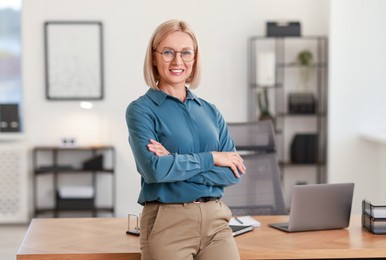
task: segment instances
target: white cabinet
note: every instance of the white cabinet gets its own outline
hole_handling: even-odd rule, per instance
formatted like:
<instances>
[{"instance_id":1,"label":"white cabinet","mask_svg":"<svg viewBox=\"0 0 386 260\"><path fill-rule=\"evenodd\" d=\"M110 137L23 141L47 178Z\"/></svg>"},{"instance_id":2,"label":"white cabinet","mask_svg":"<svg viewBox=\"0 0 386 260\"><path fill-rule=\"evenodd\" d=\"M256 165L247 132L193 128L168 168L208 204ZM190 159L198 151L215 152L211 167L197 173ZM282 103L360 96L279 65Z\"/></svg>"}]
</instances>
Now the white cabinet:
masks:
<instances>
[{"instance_id":1,"label":"white cabinet","mask_svg":"<svg viewBox=\"0 0 386 260\"><path fill-rule=\"evenodd\" d=\"M0 223L28 223L28 189L27 150L25 145L19 142L9 141L5 141L6 137L2 136L0 143Z\"/></svg>"}]
</instances>

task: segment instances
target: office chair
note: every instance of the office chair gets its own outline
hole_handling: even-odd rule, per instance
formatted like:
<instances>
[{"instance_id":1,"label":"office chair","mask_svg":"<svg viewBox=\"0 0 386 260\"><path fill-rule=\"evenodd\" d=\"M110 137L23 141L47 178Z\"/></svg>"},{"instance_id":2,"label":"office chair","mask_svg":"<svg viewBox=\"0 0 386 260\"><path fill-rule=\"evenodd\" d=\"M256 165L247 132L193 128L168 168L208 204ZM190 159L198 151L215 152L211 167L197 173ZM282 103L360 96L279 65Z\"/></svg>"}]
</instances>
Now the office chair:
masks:
<instances>
[{"instance_id":1,"label":"office chair","mask_svg":"<svg viewBox=\"0 0 386 260\"><path fill-rule=\"evenodd\" d=\"M237 123L228 123L228 128L235 142L236 147L238 151L249 151L245 154L241 153L247 170L247 174L243 175L240 183L236 185L225 188L223 200L230 208L233 215L237 216L246 215L283 215L288 214L285 207L280 178L280 171L276 155L276 151L273 126L271 121L257 121L259 122Z\"/></svg>"},{"instance_id":2,"label":"office chair","mask_svg":"<svg viewBox=\"0 0 386 260\"><path fill-rule=\"evenodd\" d=\"M242 122L234 123L228 123L228 129L235 143L237 150L241 152L244 151L259 153L275 152L276 148L275 144L274 133L273 125L271 120L265 120L261 121Z\"/></svg>"}]
</instances>

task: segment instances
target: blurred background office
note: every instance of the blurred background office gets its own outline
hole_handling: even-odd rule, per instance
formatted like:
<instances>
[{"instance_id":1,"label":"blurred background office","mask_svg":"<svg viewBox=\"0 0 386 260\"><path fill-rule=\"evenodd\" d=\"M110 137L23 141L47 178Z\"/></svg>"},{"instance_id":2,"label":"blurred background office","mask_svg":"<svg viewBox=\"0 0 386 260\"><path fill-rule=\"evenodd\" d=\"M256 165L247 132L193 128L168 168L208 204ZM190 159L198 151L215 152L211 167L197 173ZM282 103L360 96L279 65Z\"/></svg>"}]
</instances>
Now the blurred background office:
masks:
<instances>
[{"instance_id":1,"label":"blurred background office","mask_svg":"<svg viewBox=\"0 0 386 260\"><path fill-rule=\"evenodd\" d=\"M383 188L386 177L385 165L386 147L383 136L386 132L386 122L383 118L386 111L386 73L386 36L384 32L386 5L384 0L340 0L336 1L318 0L221 0L185 2L170 0L161 1L149 0L144 1L104 0L43 0L7 1L1 0L1 14L4 15L4 9L11 8L20 12L20 47L17 42L14 47L21 58L20 83L15 85L16 92L6 97L20 104L21 131L10 136L0 132L0 146L16 145L25 149L25 196L32 197L32 148L38 146L56 146L65 137L75 138L78 145L105 144L114 145L116 152L115 178L116 216L126 216L128 212L139 212L140 208L136 202L139 189L140 176L136 172L135 164L127 142L127 131L124 119L125 107L133 100L146 91L142 73L142 68L147 42L155 25L172 18L186 20L192 25L200 39L201 49L204 54L202 82L196 93L218 106L228 122L246 121L248 116L247 96L248 90L248 62L247 41L251 36L264 35L266 21L288 20L301 22L302 35L320 35L328 37L329 44L328 99L327 182L355 182L356 186L353 207L353 213L360 213L360 201L364 198L386 204L386 195ZM104 99L92 102L94 108L86 110L79 107L79 101L59 101L47 100L45 95L44 26L45 21L64 21L100 21L103 25ZM32 215L31 199L25 200L26 223ZM0 81L1 102L5 101L5 81ZM0 49L4 42L0 35ZM46 193L47 198L55 195Z\"/></svg>"}]
</instances>

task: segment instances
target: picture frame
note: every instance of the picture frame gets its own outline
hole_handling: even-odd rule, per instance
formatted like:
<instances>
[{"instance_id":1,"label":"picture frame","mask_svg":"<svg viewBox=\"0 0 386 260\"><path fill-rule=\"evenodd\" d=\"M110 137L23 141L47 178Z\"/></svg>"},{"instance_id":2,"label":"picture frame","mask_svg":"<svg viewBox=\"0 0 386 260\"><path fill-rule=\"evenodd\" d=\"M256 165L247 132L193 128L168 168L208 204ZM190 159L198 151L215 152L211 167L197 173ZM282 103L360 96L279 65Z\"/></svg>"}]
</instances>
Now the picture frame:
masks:
<instances>
[{"instance_id":1,"label":"picture frame","mask_svg":"<svg viewBox=\"0 0 386 260\"><path fill-rule=\"evenodd\" d=\"M45 61L46 97L49 100L100 100L104 98L103 53L103 27L101 22L97 21L46 21L44 25Z\"/></svg>"}]
</instances>

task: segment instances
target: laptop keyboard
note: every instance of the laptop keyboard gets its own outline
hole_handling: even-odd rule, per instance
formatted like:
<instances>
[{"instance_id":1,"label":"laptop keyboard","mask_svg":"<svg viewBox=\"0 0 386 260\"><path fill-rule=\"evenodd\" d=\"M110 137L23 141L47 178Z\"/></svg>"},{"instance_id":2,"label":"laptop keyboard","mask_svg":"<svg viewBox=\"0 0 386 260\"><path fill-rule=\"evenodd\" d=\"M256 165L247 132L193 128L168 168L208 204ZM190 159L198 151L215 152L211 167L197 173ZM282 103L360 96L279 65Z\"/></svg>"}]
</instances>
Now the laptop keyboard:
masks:
<instances>
[{"instance_id":1,"label":"laptop keyboard","mask_svg":"<svg viewBox=\"0 0 386 260\"><path fill-rule=\"evenodd\" d=\"M289 225L287 224L279 224L281 225L276 225L279 227L284 229L288 229Z\"/></svg>"}]
</instances>

